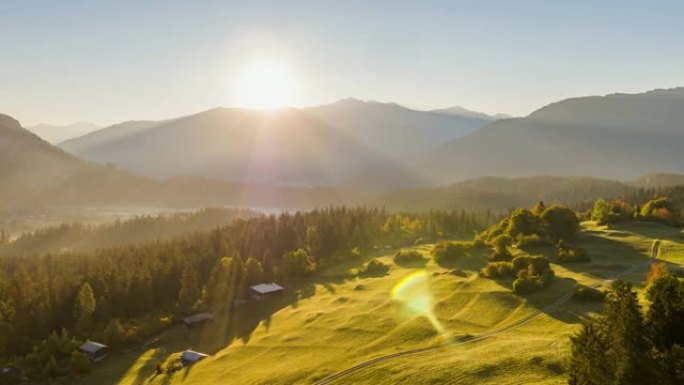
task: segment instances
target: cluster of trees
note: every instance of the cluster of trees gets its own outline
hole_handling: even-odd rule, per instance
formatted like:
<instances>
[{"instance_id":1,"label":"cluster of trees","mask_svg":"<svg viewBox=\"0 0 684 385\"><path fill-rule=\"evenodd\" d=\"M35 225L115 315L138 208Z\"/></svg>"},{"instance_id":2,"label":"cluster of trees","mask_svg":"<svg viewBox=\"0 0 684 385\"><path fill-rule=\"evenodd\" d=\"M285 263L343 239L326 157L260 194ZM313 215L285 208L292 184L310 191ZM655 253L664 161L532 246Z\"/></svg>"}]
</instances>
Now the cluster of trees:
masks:
<instances>
[{"instance_id":1,"label":"cluster of trees","mask_svg":"<svg viewBox=\"0 0 684 385\"><path fill-rule=\"evenodd\" d=\"M359 276L364 277L380 277L386 275L390 268L389 266L375 259L366 264L363 269L359 271Z\"/></svg>"},{"instance_id":2,"label":"cluster of trees","mask_svg":"<svg viewBox=\"0 0 684 385\"><path fill-rule=\"evenodd\" d=\"M138 216L127 220L101 224L67 223L57 226L49 227L23 234L11 242L4 231L0 231L0 255L8 255L19 256L53 252L76 251L88 251L100 248L112 247L124 244L139 243L165 239L199 231L206 231L229 224L234 220L239 218L244 219L255 217L259 214L249 209L239 208L207 208L195 212L185 213L164 214L153 216L148 215Z\"/></svg>"},{"instance_id":3,"label":"cluster of trees","mask_svg":"<svg viewBox=\"0 0 684 385\"><path fill-rule=\"evenodd\" d=\"M617 198L611 201L607 201L601 198L595 202L591 212L591 219L601 225L605 225L610 223L614 223L624 221L633 217L635 211L633 206L631 206L624 200Z\"/></svg>"},{"instance_id":4,"label":"cluster of trees","mask_svg":"<svg viewBox=\"0 0 684 385\"><path fill-rule=\"evenodd\" d=\"M625 200L619 199L615 199L609 202L603 199L596 200L591 211L591 219L595 221L600 225L606 225L621 222L632 218L641 220L661 222L671 226L681 226L680 211L671 199L663 197L646 201L643 205L630 205Z\"/></svg>"},{"instance_id":5,"label":"cluster of trees","mask_svg":"<svg viewBox=\"0 0 684 385\"><path fill-rule=\"evenodd\" d=\"M550 266L548 258L541 256L517 256L511 262L501 261L488 263L482 271L483 276L489 278L502 278L511 277L515 278L513 282L513 291L517 293L528 293L545 287L551 280L554 276L554 271Z\"/></svg>"},{"instance_id":6,"label":"cluster of trees","mask_svg":"<svg viewBox=\"0 0 684 385\"><path fill-rule=\"evenodd\" d=\"M423 254L416 250L410 249L400 249L393 257L393 262L398 265L403 266L418 265L425 264L427 261Z\"/></svg>"},{"instance_id":7,"label":"cluster of trees","mask_svg":"<svg viewBox=\"0 0 684 385\"><path fill-rule=\"evenodd\" d=\"M674 186L667 186L655 188L641 188L630 192L625 195L625 200L628 202L633 202L640 213L642 208L650 201L659 199L665 196L672 205L670 211L673 216L677 218L684 218L684 185L676 185Z\"/></svg>"},{"instance_id":8,"label":"cluster of trees","mask_svg":"<svg viewBox=\"0 0 684 385\"><path fill-rule=\"evenodd\" d=\"M674 203L667 198L662 197L655 199L649 201L641 207L636 216L636 218L643 220L659 221L671 226L677 226L681 225L679 212Z\"/></svg>"},{"instance_id":9,"label":"cluster of trees","mask_svg":"<svg viewBox=\"0 0 684 385\"><path fill-rule=\"evenodd\" d=\"M544 287L553 279L554 273L550 266L548 258L544 256L533 256L521 255L514 257L511 251L512 247L523 249L555 244L559 261L564 262L587 257L585 253L569 246L568 241L574 239L579 230L579 220L575 212L565 206L557 205L547 207L540 201L532 210L524 209L516 209L508 216L477 237L477 241L485 243L491 246L493 250L490 256L490 261L481 272L483 276L492 278L513 277L513 290L518 293L527 293Z\"/></svg>"},{"instance_id":10,"label":"cluster of trees","mask_svg":"<svg viewBox=\"0 0 684 385\"><path fill-rule=\"evenodd\" d=\"M431 252L434 261L441 266L446 266L465 256L470 252L474 250L479 249L485 246L484 242L481 240L475 240L471 241L441 241L436 243Z\"/></svg>"},{"instance_id":11,"label":"cluster of trees","mask_svg":"<svg viewBox=\"0 0 684 385\"><path fill-rule=\"evenodd\" d=\"M0 363L15 360L33 353L51 333L64 329L79 340L87 338L102 340L117 345L138 341L156 332L177 317L202 309L212 310L232 305L232 300L242 296L249 285L265 281L295 282L305 278L319 269L389 242L412 244L420 237L441 238L445 232L455 236L468 237L485 227L473 214L434 212L422 214L390 214L379 208L349 208L342 207L236 220L229 225L210 231L193 233L167 240L99 249L95 251L0 257ZM50 374L42 369L54 358L58 364L62 356L44 355L47 361L29 365L35 373Z\"/></svg>"},{"instance_id":12,"label":"cluster of trees","mask_svg":"<svg viewBox=\"0 0 684 385\"><path fill-rule=\"evenodd\" d=\"M589 262L590 258L586 250L572 246L563 240L559 240L556 246L556 261L559 263L587 262Z\"/></svg>"},{"instance_id":13,"label":"cluster of trees","mask_svg":"<svg viewBox=\"0 0 684 385\"><path fill-rule=\"evenodd\" d=\"M619 280L613 282L606 295L603 314L584 325L581 331L571 338L571 356L569 372L569 384L574 385L605 384L684 384L684 282L671 274L665 269L660 268L660 273L650 275L646 295L650 303L644 314L639 302L637 294L629 283Z\"/></svg>"},{"instance_id":14,"label":"cluster of trees","mask_svg":"<svg viewBox=\"0 0 684 385\"><path fill-rule=\"evenodd\" d=\"M521 248L537 246L545 244L556 244L559 240L572 241L579 231L579 220L574 211L565 206L555 205L547 207L540 201L532 210L518 208L508 216L477 237L479 239L491 245L494 250L491 260L511 260L510 254L507 248L514 245Z\"/></svg>"}]
</instances>

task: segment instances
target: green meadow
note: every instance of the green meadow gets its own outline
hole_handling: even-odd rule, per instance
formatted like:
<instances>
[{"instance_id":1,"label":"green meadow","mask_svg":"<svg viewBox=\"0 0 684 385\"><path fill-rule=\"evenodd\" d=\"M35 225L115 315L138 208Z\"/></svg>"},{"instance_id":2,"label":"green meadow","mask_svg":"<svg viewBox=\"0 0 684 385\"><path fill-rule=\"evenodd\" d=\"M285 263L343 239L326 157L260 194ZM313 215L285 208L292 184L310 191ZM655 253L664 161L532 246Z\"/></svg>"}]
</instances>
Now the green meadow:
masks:
<instances>
[{"instance_id":1,"label":"green meadow","mask_svg":"<svg viewBox=\"0 0 684 385\"><path fill-rule=\"evenodd\" d=\"M430 259L431 244L415 246L425 257L425 262L403 267L393 263L391 249L367 257L366 261L375 258L390 266L388 273L380 277L359 277L356 273L365 261L353 261L319 272L311 284L289 289L283 299L246 305L232 322L220 316L213 322L191 330L177 325L165 331L159 340L146 347L113 353L79 381L79 385L112 384L375 384L437 384L450 383L515 384L526 383L557 384L566 382L566 362L569 346L568 336L576 331L582 319L601 309L600 303L571 299L558 301L572 292L576 284L597 285L618 277L631 281L637 289L642 289L654 240L663 240L658 258L670 265L672 272L684 266L684 245L680 230L654 223L632 222L607 228L586 221L576 244L589 252L591 262L552 266L556 274L552 283L541 291L530 295L517 295L511 291L512 279L493 280L481 277L477 273L487 262L487 251L474 252L449 266L439 266ZM417 312L410 303L391 298L393 289L404 278L418 271L425 271L424 282L431 300L426 312ZM170 374L155 375L155 363L172 361L187 348L211 354L210 358ZM329 376L374 359L378 361L330 381ZM381 358L396 353L426 348L434 348L392 358ZM534 250L530 254L552 255L551 247ZM429 319L432 315L437 322L435 326Z\"/></svg>"}]
</instances>

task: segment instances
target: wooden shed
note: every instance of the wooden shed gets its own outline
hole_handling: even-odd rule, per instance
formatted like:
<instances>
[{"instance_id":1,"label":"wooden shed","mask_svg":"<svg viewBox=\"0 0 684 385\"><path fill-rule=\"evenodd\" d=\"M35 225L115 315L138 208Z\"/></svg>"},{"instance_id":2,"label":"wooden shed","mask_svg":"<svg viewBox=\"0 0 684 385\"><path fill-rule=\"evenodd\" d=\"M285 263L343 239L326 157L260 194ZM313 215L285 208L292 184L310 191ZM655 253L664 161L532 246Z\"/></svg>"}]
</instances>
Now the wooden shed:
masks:
<instances>
[{"instance_id":1,"label":"wooden shed","mask_svg":"<svg viewBox=\"0 0 684 385\"><path fill-rule=\"evenodd\" d=\"M98 362L102 360L106 357L109 352L109 347L101 343L96 342L92 341L87 341L79 347L79 350L85 354L94 361Z\"/></svg>"},{"instance_id":2,"label":"wooden shed","mask_svg":"<svg viewBox=\"0 0 684 385\"><path fill-rule=\"evenodd\" d=\"M262 300L278 296L284 291L283 287L275 283L264 283L252 286L250 288L251 297L257 300Z\"/></svg>"},{"instance_id":3,"label":"wooden shed","mask_svg":"<svg viewBox=\"0 0 684 385\"><path fill-rule=\"evenodd\" d=\"M187 350L183 352L182 351L180 358L181 363L185 366L192 364L201 360L205 358L209 357L209 355L204 353L197 352L192 350Z\"/></svg>"}]
</instances>

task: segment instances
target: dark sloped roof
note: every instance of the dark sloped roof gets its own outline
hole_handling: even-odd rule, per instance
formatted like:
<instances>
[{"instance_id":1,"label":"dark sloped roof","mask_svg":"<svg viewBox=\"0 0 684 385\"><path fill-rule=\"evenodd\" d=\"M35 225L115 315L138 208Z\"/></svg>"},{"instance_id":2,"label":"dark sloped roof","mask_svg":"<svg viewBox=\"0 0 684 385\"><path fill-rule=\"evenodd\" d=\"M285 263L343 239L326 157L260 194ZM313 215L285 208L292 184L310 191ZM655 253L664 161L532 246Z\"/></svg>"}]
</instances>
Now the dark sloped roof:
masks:
<instances>
[{"instance_id":1,"label":"dark sloped roof","mask_svg":"<svg viewBox=\"0 0 684 385\"><path fill-rule=\"evenodd\" d=\"M260 294L266 294L281 291L285 289L281 286L275 283L263 283L261 284L255 285L250 287L250 289Z\"/></svg>"},{"instance_id":2,"label":"dark sloped roof","mask_svg":"<svg viewBox=\"0 0 684 385\"><path fill-rule=\"evenodd\" d=\"M103 349L109 348L108 347L108 346L101 343L96 342L92 341L86 341L85 343L81 345L79 349L84 352L92 354L94 354Z\"/></svg>"},{"instance_id":3,"label":"dark sloped roof","mask_svg":"<svg viewBox=\"0 0 684 385\"><path fill-rule=\"evenodd\" d=\"M196 362L205 358L209 356L210 355L190 350L187 350L182 353L181 354L181 360L191 362Z\"/></svg>"}]
</instances>

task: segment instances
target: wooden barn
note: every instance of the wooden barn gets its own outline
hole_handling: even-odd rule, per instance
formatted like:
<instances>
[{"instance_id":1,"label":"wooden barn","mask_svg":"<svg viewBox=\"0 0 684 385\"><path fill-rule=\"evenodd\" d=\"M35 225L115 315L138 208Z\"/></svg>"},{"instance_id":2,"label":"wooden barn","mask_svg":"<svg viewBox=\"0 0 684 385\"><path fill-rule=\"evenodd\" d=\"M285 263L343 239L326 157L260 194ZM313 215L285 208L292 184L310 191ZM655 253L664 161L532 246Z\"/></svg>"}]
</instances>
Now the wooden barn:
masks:
<instances>
[{"instance_id":1,"label":"wooden barn","mask_svg":"<svg viewBox=\"0 0 684 385\"><path fill-rule=\"evenodd\" d=\"M209 357L209 355L191 350L187 350L183 352L182 351L180 358L181 363L185 366L190 365L203 359Z\"/></svg>"},{"instance_id":2,"label":"wooden barn","mask_svg":"<svg viewBox=\"0 0 684 385\"><path fill-rule=\"evenodd\" d=\"M87 341L79 347L79 350L88 356L92 361L98 362L104 359L107 355L109 351L109 347L101 343L96 342L92 341Z\"/></svg>"},{"instance_id":3,"label":"wooden barn","mask_svg":"<svg viewBox=\"0 0 684 385\"><path fill-rule=\"evenodd\" d=\"M284 291L283 287L275 283L264 283L256 285L250 287L250 291L251 297L257 300L262 300L279 296Z\"/></svg>"}]
</instances>

